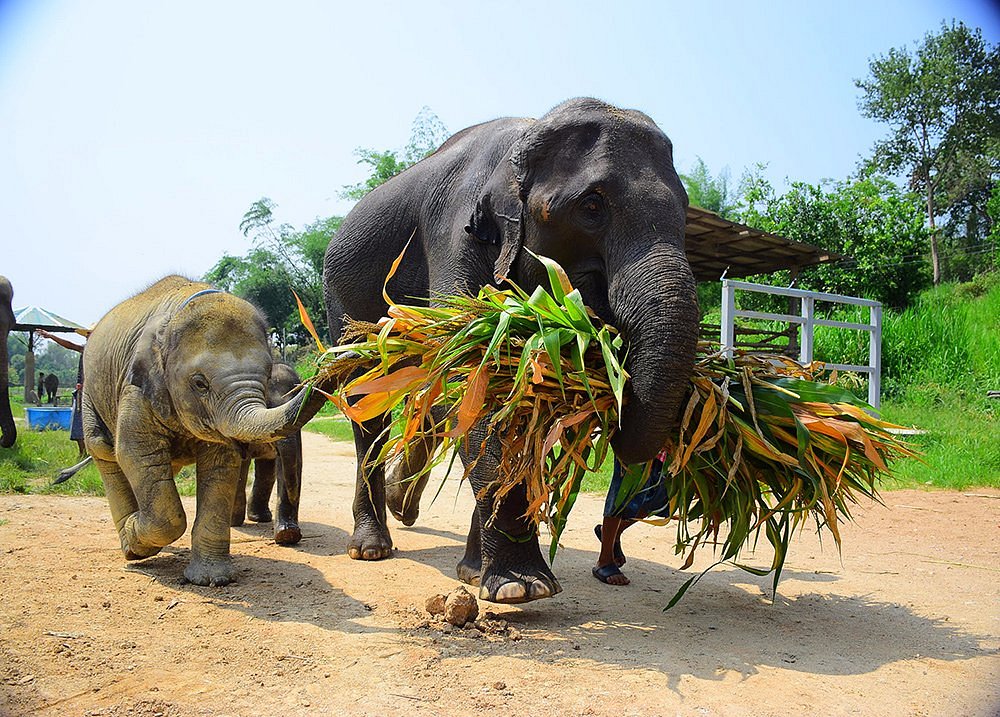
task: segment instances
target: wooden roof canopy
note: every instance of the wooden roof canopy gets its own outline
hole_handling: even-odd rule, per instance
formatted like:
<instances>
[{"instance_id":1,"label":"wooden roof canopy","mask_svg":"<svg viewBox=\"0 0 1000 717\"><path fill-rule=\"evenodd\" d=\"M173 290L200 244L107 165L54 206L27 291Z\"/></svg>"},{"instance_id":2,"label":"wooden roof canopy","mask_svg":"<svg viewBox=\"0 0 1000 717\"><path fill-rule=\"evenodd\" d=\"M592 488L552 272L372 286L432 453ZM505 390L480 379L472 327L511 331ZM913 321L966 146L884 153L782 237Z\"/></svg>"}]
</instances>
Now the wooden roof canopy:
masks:
<instances>
[{"instance_id":1,"label":"wooden roof canopy","mask_svg":"<svg viewBox=\"0 0 1000 717\"><path fill-rule=\"evenodd\" d=\"M724 273L726 278L737 278L774 272L783 269L795 270L801 267L844 258L840 255L805 243L795 241L727 220L712 212L691 205L687 211L686 234L686 251L696 281L712 281L720 279Z\"/></svg>"}]
</instances>

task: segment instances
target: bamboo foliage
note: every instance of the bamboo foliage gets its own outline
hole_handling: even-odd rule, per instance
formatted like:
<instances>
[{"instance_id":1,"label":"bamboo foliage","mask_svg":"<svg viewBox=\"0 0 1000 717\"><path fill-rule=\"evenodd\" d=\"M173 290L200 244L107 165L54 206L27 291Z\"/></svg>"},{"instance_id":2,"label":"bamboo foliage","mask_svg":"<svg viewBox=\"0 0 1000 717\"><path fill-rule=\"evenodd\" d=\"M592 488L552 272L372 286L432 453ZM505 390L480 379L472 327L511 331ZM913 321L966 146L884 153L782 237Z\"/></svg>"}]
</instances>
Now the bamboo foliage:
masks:
<instances>
[{"instance_id":1,"label":"bamboo foliage","mask_svg":"<svg viewBox=\"0 0 1000 717\"><path fill-rule=\"evenodd\" d=\"M361 423L394 410L389 440L371 461L384 462L431 437L437 442L436 461L444 460L450 446L463 444L474 465L486 443L470 441L470 429L482 420L501 447L495 484L487 487L496 506L517 486L523 486L528 498L527 516L550 530L552 558L587 471L598 471L608 454L610 439L616 429L628 376L622 365L625 348L616 330L595 318L560 266L550 259L537 257L546 267L551 288L527 293L513 285L503 291L487 285L475 296L440 296L430 308L388 302L388 315L376 324L348 321L340 344L322 352L312 384L339 385L329 396L351 420ZM840 547L839 524L861 496L877 500L876 483L891 459L915 454L898 436L901 429L869 415L867 405L849 392L817 380L821 364L804 367L783 357L740 355L728 358L703 341L691 380L690 393L677 434L664 446L667 505L646 520L676 525L675 550L689 568L699 545L713 544L723 560L735 562L742 548L765 536L775 553L768 571L736 563L755 574L773 573L776 587L791 535L812 515L819 529L826 528ZM621 506L649 484L650 464L628 467L615 505ZM668 608L701 576L686 582Z\"/></svg>"}]
</instances>

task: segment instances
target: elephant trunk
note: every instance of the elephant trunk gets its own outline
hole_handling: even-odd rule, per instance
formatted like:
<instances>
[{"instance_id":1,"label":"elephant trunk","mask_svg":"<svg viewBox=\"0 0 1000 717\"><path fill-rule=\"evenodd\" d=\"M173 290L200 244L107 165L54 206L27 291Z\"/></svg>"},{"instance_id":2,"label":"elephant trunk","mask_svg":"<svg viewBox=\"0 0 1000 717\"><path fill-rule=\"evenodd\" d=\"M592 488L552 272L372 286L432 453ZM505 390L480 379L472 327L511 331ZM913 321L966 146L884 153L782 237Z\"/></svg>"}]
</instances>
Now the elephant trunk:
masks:
<instances>
[{"instance_id":1,"label":"elephant trunk","mask_svg":"<svg viewBox=\"0 0 1000 717\"><path fill-rule=\"evenodd\" d=\"M218 430L226 437L242 443L264 443L275 442L296 433L321 409L327 399L322 393L302 387L287 402L273 408L266 408L262 401L247 404L228 413L230 418L219 423Z\"/></svg>"},{"instance_id":2,"label":"elephant trunk","mask_svg":"<svg viewBox=\"0 0 1000 717\"><path fill-rule=\"evenodd\" d=\"M628 256L609 258L609 300L619 328L628 347L625 366L630 378L626 388L619 429L611 440L617 458L625 463L645 462L656 456L678 424L683 403L688 395L689 381L693 368L698 335L698 310L694 279L682 246L652 236L648 242L636 244Z\"/></svg>"}]
</instances>

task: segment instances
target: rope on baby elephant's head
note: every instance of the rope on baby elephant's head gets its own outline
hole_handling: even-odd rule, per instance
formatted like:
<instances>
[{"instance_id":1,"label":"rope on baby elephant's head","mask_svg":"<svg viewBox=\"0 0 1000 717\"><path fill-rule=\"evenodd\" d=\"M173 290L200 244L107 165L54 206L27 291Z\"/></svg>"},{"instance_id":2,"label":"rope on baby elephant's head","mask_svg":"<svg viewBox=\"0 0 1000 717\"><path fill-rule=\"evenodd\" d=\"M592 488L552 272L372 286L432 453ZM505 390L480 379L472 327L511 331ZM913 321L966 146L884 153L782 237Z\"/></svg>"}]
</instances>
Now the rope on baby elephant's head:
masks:
<instances>
[{"instance_id":1,"label":"rope on baby elephant's head","mask_svg":"<svg viewBox=\"0 0 1000 717\"><path fill-rule=\"evenodd\" d=\"M188 297L177 309L178 312L191 302L193 300L201 296L209 294L218 293L226 293L218 289L212 288L201 290Z\"/></svg>"}]
</instances>

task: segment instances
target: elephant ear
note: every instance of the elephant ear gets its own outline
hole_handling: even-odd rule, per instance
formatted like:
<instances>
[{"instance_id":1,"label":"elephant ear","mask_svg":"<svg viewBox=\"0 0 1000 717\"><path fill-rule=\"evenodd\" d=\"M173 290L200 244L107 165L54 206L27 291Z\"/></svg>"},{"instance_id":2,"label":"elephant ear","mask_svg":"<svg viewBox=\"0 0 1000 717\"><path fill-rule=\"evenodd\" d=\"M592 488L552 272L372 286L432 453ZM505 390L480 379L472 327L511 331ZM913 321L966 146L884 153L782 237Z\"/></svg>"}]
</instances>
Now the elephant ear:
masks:
<instances>
[{"instance_id":1,"label":"elephant ear","mask_svg":"<svg viewBox=\"0 0 1000 717\"><path fill-rule=\"evenodd\" d=\"M523 244L525 215L523 199L526 195L517 175L517 167L513 158L518 152L516 144L510 158L500 162L489 177L474 208L465 231L480 242L499 247L500 252L494 266L494 278L498 283L509 277L517 255Z\"/></svg>"},{"instance_id":2,"label":"elephant ear","mask_svg":"<svg viewBox=\"0 0 1000 717\"><path fill-rule=\"evenodd\" d=\"M163 350L165 345L167 325L170 317L166 311L152 315L147 322L136 344L131 364L126 379L128 384L136 386L158 416L165 419L172 411L166 384L165 363Z\"/></svg>"}]
</instances>

